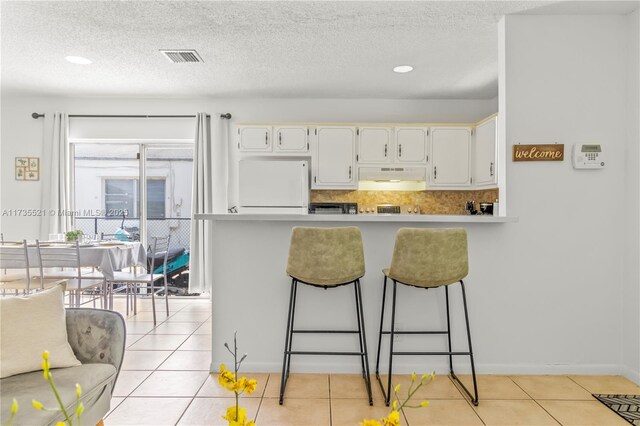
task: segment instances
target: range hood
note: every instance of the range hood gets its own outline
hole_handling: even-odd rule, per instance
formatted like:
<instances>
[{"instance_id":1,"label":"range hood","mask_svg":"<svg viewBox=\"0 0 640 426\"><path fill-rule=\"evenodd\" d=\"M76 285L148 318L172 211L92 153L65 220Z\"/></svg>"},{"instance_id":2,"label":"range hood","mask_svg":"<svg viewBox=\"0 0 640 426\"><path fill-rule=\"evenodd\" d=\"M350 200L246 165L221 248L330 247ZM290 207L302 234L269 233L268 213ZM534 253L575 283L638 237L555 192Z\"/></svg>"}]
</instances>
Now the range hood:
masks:
<instances>
[{"instance_id":1,"label":"range hood","mask_svg":"<svg viewBox=\"0 0 640 426\"><path fill-rule=\"evenodd\" d=\"M359 167L359 180L362 181L389 182L400 182L404 181L423 182L427 179L425 175L426 171L425 168L415 167L401 167Z\"/></svg>"}]
</instances>

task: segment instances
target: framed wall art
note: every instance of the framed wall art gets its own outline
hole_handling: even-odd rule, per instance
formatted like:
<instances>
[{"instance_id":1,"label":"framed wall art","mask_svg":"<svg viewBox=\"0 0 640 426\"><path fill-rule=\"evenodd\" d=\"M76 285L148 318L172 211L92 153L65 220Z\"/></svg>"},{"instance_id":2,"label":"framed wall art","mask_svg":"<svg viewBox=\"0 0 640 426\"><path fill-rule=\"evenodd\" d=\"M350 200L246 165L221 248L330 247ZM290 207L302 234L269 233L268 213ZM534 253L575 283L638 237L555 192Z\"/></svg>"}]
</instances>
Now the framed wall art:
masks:
<instances>
[{"instance_id":1,"label":"framed wall art","mask_svg":"<svg viewBox=\"0 0 640 426\"><path fill-rule=\"evenodd\" d=\"M15 180L38 181L40 176L39 158L35 157L15 157Z\"/></svg>"}]
</instances>

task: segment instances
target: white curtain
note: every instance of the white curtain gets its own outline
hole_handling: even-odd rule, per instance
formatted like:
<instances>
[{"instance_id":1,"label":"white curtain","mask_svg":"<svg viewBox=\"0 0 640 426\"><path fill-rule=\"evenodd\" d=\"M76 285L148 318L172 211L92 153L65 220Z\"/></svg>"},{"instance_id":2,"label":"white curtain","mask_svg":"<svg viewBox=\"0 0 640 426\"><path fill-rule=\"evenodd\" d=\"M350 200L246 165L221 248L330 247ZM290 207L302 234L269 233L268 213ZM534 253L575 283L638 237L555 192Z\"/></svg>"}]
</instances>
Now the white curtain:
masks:
<instances>
[{"instance_id":1,"label":"white curtain","mask_svg":"<svg viewBox=\"0 0 640 426\"><path fill-rule=\"evenodd\" d=\"M228 157L227 143L228 135L228 120L220 118L220 114L212 114L209 120L206 113L198 113L196 117L196 130L194 151L192 205L192 215L204 213L227 213L227 197L228 175L227 171ZM210 221L192 220L191 227L190 256L190 271L189 292L194 293L210 292L212 283L211 265L212 261L212 225Z\"/></svg>"},{"instance_id":2,"label":"white curtain","mask_svg":"<svg viewBox=\"0 0 640 426\"><path fill-rule=\"evenodd\" d=\"M71 184L73 173L71 169L72 162L70 157L71 153L68 135L69 131L68 115L64 113L46 113L44 123L45 131L43 155L41 166L42 176L42 208L47 210L47 214L42 216L40 234L41 238L48 238L49 233L62 233L73 229L73 217L71 213L73 206Z\"/></svg>"}]
</instances>

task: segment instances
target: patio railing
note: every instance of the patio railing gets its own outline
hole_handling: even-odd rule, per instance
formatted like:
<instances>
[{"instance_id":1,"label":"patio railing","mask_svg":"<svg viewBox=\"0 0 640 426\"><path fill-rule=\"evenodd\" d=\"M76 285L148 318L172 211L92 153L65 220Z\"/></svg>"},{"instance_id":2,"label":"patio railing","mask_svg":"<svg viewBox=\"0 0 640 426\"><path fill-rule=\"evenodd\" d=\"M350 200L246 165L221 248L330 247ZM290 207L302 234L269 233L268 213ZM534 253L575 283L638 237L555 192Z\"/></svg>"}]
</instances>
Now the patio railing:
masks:
<instances>
[{"instance_id":1,"label":"patio railing","mask_svg":"<svg viewBox=\"0 0 640 426\"><path fill-rule=\"evenodd\" d=\"M153 237L165 237L171 234L171 248L182 248L189 249L190 235L190 226L191 222L190 218L147 218L147 241L150 242ZM123 222L122 217L75 217L75 229L80 230L86 234L114 234L120 227ZM124 223L124 228L133 235L137 234L139 239L139 229L140 223L139 218L125 218Z\"/></svg>"}]
</instances>

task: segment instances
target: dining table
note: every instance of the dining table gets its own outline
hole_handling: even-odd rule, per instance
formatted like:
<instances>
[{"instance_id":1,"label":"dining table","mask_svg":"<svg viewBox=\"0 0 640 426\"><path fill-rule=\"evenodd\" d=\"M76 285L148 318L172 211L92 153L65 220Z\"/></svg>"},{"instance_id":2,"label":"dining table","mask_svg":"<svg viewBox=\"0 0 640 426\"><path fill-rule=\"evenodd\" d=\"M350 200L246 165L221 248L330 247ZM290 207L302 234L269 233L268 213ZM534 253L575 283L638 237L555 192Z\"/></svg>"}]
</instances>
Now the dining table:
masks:
<instances>
[{"instance_id":1,"label":"dining table","mask_svg":"<svg viewBox=\"0 0 640 426\"><path fill-rule=\"evenodd\" d=\"M79 243L79 263L82 268L96 268L103 274L106 280L113 280L115 272L125 268L142 265L146 267L147 261L147 253L145 248L141 242L117 241L102 241L98 242ZM36 244L27 242L30 267L39 267L40 263L38 254ZM49 251L59 248L68 250L70 246L69 243L59 242L40 242L41 248L45 248ZM59 261L55 265L51 264L42 265L48 268L53 267L76 267L79 265L70 261ZM10 261L0 261L0 267L5 268L11 268L18 265L12 265Z\"/></svg>"}]
</instances>

